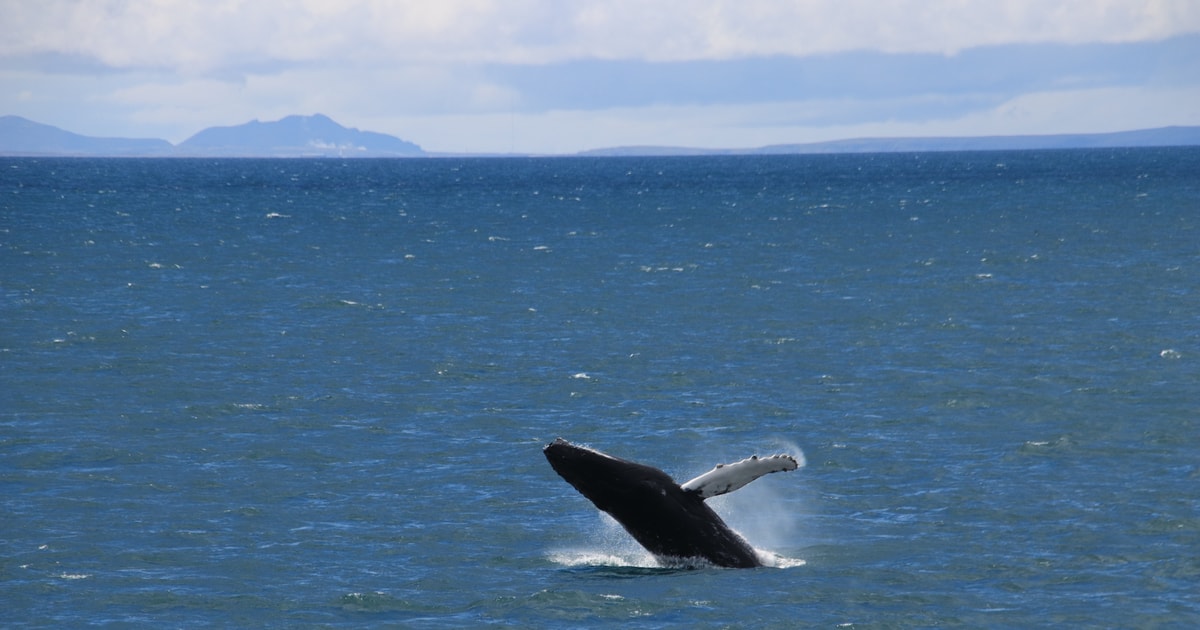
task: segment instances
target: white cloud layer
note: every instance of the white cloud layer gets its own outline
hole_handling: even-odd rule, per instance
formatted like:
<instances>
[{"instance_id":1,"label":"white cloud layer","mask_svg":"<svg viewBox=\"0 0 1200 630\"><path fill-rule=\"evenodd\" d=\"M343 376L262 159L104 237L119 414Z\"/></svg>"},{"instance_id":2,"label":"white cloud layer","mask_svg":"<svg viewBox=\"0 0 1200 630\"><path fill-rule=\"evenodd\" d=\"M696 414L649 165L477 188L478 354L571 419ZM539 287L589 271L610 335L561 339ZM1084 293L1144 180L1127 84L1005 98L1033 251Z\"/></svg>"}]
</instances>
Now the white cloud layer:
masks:
<instances>
[{"instance_id":1,"label":"white cloud layer","mask_svg":"<svg viewBox=\"0 0 1200 630\"><path fill-rule=\"evenodd\" d=\"M1200 123L1195 89L1200 85L1200 2L1193 0L40 0L0 0L0 114L13 113L88 135L162 137L177 143L204 127L321 112L346 125L398 135L434 151L571 151L622 144L744 147L867 135L1054 133Z\"/></svg>"},{"instance_id":2,"label":"white cloud layer","mask_svg":"<svg viewBox=\"0 0 1200 630\"><path fill-rule=\"evenodd\" d=\"M448 152L499 152L568 153L590 148L645 145L709 148L753 148L771 145L873 137L938 137L1111 132L1162 126L1162 120L1176 120L1180 124L1200 125L1200 111L1192 104L1200 102L1200 86L1154 90L1135 88L1105 88L1027 94L960 116L914 121L871 119L819 125L810 121L857 103L844 100L811 101L745 105L704 105L619 108L597 111L567 110L538 115L505 114L473 115L455 114L369 119L363 123L376 129L391 124L415 131L408 135L421 145Z\"/></svg>"},{"instance_id":3,"label":"white cloud layer","mask_svg":"<svg viewBox=\"0 0 1200 630\"><path fill-rule=\"evenodd\" d=\"M224 71L270 63L392 64L469 63L547 63L586 58L669 61L778 55L801 56L858 50L953 53L970 47L1014 43L1130 42L1161 39L1200 30L1200 4L1192 0L808 0L598 0L565 2L558 0L7 0L0 4L6 35L0 42L0 56L58 54L82 56L113 68L164 68L187 73Z\"/></svg>"}]
</instances>

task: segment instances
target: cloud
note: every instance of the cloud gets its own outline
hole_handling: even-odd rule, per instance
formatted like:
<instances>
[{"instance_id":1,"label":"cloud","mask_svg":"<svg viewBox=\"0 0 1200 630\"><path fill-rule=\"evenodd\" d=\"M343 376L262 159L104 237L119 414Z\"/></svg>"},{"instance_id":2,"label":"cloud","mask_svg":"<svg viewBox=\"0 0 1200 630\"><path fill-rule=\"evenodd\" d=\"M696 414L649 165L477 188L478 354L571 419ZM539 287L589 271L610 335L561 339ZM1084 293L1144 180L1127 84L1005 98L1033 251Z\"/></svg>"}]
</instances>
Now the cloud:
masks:
<instances>
[{"instance_id":1,"label":"cloud","mask_svg":"<svg viewBox=\"0 0 1200 630\"><path fill-rule=\"evenodd\" d=\"M1137 84L1184 66L1183 58L1200 58L1200 35L1153 44L1009 45L976 48L952 57L929 53L890 54L864 51L805 57L763 57L728 60L651 63L632 61L575 61L558 64L497 66L487 69L490 77L511 86L523 99L517 106L523 111L706 103L715 104L794 101L810 99L898 99L941 94L960 94L992 102L1024 92L1037 90ZM1200 82L1200 71L1191 74L1190 82ZM1175 75L1174 80L1189 81L1189 77Z\"/></svg>"},{"instance_id":2,"label":"cloud","mask_svg":"<svg viewBox=\"0 0 1200 630\"><path fill-rule=\"evenodd\" d=\"M989 134L993 135L1108 132L1159 127L1164 120L1178 121L1172 124L1200 125L1200 110L1193 105L1200 102L1200 83L1175 87L1105 87L1038 92L1019 95L995 107L950 121L942 121L943 135Z\"/></svg>"},{"instance_id":3,"label":"cloud","mask_svg":"<svg viewBox=\"0 0 1200 630\"><path fill-rule=\"evenodd\" d=\"M963 2L958 0L820 0L804 2L774 0L596 0L573 2L550 0L301 0L222 0L45 0L26 2L10 0L0 5L0 18L8 33L0 44L0 57L25 58L48 54L92 60L114 69L165 69L189 75L227 72L274 63L339 65L516 63L545 64L584 59L666 61L715 60L770 56L804 56L863 50L888 52L952 54L975 47L1016 43L1073 43L1151 41L1200 30L1200 4L1190 0L1063 0L1053 3L1037 0Z\"/></svg>"},{"instance_id":4,"label":"cloud","mask_svg":"<svg viewBox=\"0 0 1200 630\"><path fill-rule=\"evenodd\" d=\"M966 107L927 102L942 98L935 96L877 102L848 99L819 99L774 103L663 105L586 110L558 110L536 114L525 113L437 114L382 116L355 121L355 125L392 132L438 152L521 152L566 153L601 147L648 145L712 148L741 148L853 138L1078 133L1118 131L1162 126L1165 119L1177 124L1200 125L1200 111L1190 104L1200 102L1200 85L1186 87L1153 89L1126 87L1035 92ZM938 114L907 117L891 115L906 108L919 111L942 108Z\"/></svg>"},{"instance_id":5,"label":"cloud","mask_svg":"<svg viewBox=\"0 0 1200 630\"><path fill-rule=\"evenodd\" d=\"M131 118L145 129L172 127L178 130L165 132L164 137L177 143L206 126L239 124L253 119L274 120L291 114L333 113L341 123L366 128L364 121L397 116L418 116L439 113L471 115L495 111L507 111L519 98L511 89L473 71L455 72L441 66L409 67L369 70L348 73L334 68L296 68L268 74L252 74L233 80L202 77L177 77L154 73L142 75L130 83L121 82L114 88L102 91L89 99L93 103L128 109Z\"/></svg>"}]
</instances>

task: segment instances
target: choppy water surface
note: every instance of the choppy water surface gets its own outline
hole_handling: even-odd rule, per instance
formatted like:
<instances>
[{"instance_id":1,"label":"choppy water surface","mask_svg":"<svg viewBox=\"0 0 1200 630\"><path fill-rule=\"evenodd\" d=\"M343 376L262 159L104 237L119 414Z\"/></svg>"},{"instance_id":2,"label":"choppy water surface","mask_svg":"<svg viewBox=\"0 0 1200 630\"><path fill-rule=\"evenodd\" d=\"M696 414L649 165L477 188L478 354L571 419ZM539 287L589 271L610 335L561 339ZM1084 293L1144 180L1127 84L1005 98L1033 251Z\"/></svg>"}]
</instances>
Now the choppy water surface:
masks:
<instances>
[{"instance_id":1,"label":"choppy water surface","mask_svg":"<svg viewBox=\"0 0 1200 630\"><path fill-rule=\"evenodd\" d=\"M0 160L0 595L7 627L156 626L160 627L549 626L719 627L1002 625L1188 626L1200 622L1200 176L1200 149L756 158L341 161ZM662 468L682 480L750 454L786 451L807 456L806 468L762 479L713 503L775 566L751 570L661 568L549 468L539 449L557 435Z\"/></svg>"}]
</instances>

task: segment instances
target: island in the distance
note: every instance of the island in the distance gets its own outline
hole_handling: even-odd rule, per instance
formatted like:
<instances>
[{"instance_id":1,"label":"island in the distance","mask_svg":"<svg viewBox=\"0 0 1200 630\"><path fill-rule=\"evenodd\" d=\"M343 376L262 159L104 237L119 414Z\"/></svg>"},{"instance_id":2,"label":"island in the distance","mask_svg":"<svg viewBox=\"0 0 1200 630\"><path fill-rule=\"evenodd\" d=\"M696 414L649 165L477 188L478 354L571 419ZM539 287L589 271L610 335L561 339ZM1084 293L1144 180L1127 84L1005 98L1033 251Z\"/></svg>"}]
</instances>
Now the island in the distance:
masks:
<instances>
[{"instance_id":1,"label":"island in the distance","mask_svg":"<svg viewBox=\"0 0 1200 630\"><path fill-rule=\"evenodd\" d=\"M159 139L99 138L84 136L15 116L0 116L0 155L106 157L421 157L427 154L416 144L385 134L344 127L321 113L308 116L293 115L274 122L251 121L242 125L206 128L176 146Z\"/></svg>"},{"instance_id":2,"label":"island in the distance","mask_svg":"<svg viewBox=\"0 0 1200 630\"><path fill-rule=\"evenodd\" d=\"M258 157L262 158L349 157L433 157L445 154L429 153L414 143L390 135L344 127L323 114L305 116L293 115L273 122L252 121L241 125L207 128L177 145L158 139L102 138L85 136L16 116L0 116L0 155L17 156L126 157ZM637 146L594 149L572 155L585 156L783 155L787 154L916 152L1181 146L1200 146L1200 126L1174 126L1152 129L1107 133L962 137L864 138L802 144L783 144L744 149L713 149L663 146Z\"/></svg>"}]
</instances>

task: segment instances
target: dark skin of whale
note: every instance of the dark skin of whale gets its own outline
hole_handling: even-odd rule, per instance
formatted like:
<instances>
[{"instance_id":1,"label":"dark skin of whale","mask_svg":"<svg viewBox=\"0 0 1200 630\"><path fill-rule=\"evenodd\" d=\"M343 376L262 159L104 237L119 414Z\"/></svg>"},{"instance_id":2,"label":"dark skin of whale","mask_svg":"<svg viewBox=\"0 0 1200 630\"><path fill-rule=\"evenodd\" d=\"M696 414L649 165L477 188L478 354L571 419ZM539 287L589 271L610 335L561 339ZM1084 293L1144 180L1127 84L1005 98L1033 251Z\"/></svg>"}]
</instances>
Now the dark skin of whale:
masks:
<instances>
[{"instance_id":1,"label":"dark skin of whale","mask_svg":"<svg viewBox=\"0 0 1200 630\"><path fill-rule=\"evenodd\" d=\"M542 449L553 469L599 509L611 515L640 544L656 556L684 560L700 558L716 566L736 568L749 568L763 566L752 547L736 533L707 505L699 492L683 489L670 475L654 467L610 456L594 450L577 446L559 438Z\"/></svg>"}]
</instances>

